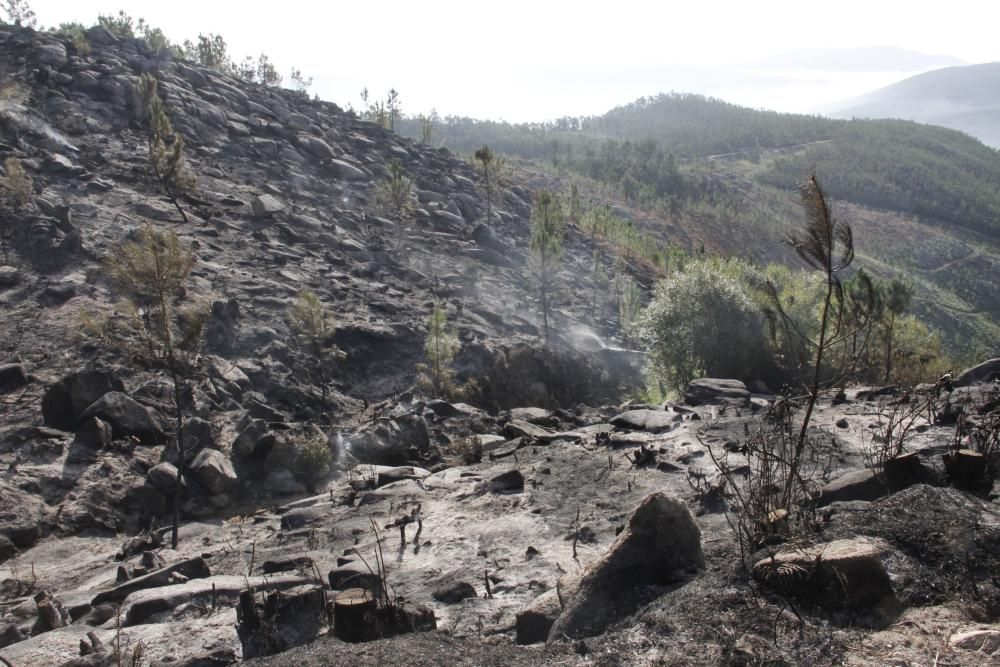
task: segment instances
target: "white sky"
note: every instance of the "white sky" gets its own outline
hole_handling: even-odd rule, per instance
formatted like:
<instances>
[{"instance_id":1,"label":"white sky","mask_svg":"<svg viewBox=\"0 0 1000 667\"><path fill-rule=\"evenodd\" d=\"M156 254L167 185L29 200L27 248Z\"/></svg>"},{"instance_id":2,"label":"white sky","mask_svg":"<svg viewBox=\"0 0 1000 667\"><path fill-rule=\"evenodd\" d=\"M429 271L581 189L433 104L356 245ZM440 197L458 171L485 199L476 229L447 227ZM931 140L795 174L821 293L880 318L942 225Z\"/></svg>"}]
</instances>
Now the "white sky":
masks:
<instances>
[{"instance_id":1,"label":"white sky","mask_svg":"<svg viewBox=\"0 0 1000 667\"><path fill-rule=\"evenodd\" d=\"M43 27L74 19L90 26L99 13L116 13L119 8L160 28L176 42L208 32L222 33L235 57L266 52L284 76L293 65L315 80L313 91L328 100L357 107L362 86L379 95L394 86L400 93L404 112L414 114L436 108L438 113L539 121L564 115L597 114L641 96L670 91L704 93L749 106L806 112L904 78L908 73L856 73L753 70L745 64L765 56L805 47L856 47L882 45L957 57L969 63L1000 61L1000 3L995 0L951 0L947 3L924 0L837 0L809 3L798 0L691 0L687 2L622 0L595 2L433 0L285 0L281 1L139 0L29 0Z\"/></svg>"}]
</instances>

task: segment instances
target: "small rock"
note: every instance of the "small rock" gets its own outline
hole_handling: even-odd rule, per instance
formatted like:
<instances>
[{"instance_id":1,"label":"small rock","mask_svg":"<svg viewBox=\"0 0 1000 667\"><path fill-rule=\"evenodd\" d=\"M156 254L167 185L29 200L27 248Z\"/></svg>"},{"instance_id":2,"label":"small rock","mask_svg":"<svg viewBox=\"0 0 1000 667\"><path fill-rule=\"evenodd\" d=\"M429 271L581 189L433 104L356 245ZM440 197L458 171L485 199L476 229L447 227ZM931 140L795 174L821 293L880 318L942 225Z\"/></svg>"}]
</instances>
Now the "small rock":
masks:
<instances>
[{"instance_id":1,"label":"small rock","mask_svg":"<svg viewBox=\"0 0 1000 667\"><path fill-rule=\"evenodd\" d=\"M281 523L282 530L293 530L304 527L321 520L330 514L321 508L313 507L295 508L282 516Z\"/></svg>"},{"instance_id":2,"label":"small rock","mask_svg":"<svg viewBox=\"0 0 1000 667\"><path fill-rule=\"evenodd\" d=\"M252 211L255 218L269 218L285 209L285 205L271 195L265 193L264 195L256 196L251 200Z\"/></svg>"},{"instance_id":3,"label":"small rock","mask_svg":"<svg viewBox=\"0 0 1000 667\"><path fill-rule=\"evenodd\" d=\"M212 449L205 449L195 458L190 467L191 472L197 480L213 494L226 494L236 486L237 476L231 462L220 451Z\"/></svg>"},{"instance_id":4,"label":"small rock","mask_svg":"<svg viewBox=\"0 0 1000 667\"><path fill-rule=\"evenodd\" d=\"M151 484L165 494L172 495L175 490L178 471L176 467L171 463L167 462L163 462L149 469L147 475Z\"/></svg>"},{"instance_id":5,"label":"small rock","mask_svg":"<svg viewBox=\"0 0 1000 667\"><path fill-rule=\"evenodd\" d=\"M515 635L515 642L520 645L527 645L545 642L549 635L551 628L562 611L557 590L553 589L544 593L535 599L524 609L516 614Z\"/></svg>"},{"instance_id":6,"label":"small rock","mask_svg":"<svg viewBox=\"0 0 1000 667\"><path fill-rule=\"evenodd\" d=\"M837 427L842 429L846 429L849 427L849 423L847 419L846 418L842 418L838 420L837 419L836 425Z\"/></svg>"},{"instance_id":7,"label":"small rock","mask_svg":"<svg viewBox=\"0 0 1000 667\"><path fill-rule=\"evenodd\" d=\"M996 630L973 630L952 635L949 640L949 643L956 648L984 653L988 655L995 655L1000 653L1000 631Z\"/></svg>"},{"instance_id":8,"label":"small rock","mask_svg":"<svg viewBox=\"0 0 1000 667\"><path fill-rule=\"evenodd\" d=\"M523 491L524 485L524 477L520 471L514 469L496 476L489 481L489 490L494 493L517 493Z\"/></svg>"},{"instance_id":9,"label":"small rock","mask_svg":"<svg viewBox=\"0 0 1000 667\"><path fill-rule=\"evenodd\" d=\"M432 595L435 600L447 604L456 604L465 599L477 597L477 593L474 587L466 581L456 581L440 585L434 589Z\"/></svg>"},{"instance_id":10,"label":"small rock","mask_svg":"<svg viewBox=\"0 0 1000 667\"><path fill-rule=\"evenodd\" d=\"M20 280L20 273L16 268L9 266L0 266L0 289L4 289L16 286Z\"/></svg>"},{"instance_id":11,"label":"small rock","mask_svg":"<svg viewBox=\"0 0 1000 667\"><path fill-rule=\"evenodd\" d=\"M19 363L0 364L0 393L5 393L24 386L28 384L28 375L24 366Z\"/></svg>"}]
</instances>

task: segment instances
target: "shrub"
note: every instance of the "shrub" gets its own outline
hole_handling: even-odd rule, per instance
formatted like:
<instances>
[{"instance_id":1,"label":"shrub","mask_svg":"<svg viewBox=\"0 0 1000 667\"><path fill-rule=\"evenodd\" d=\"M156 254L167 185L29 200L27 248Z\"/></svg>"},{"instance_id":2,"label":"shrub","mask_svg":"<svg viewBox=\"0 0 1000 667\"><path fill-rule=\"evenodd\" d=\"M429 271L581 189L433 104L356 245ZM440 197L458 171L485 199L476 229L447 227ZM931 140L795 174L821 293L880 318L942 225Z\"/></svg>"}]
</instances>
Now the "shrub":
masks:
<instances>
[{"instance_id":1,"label":"shrub","mask_svg":"<svg viewBox=\"0 0 1000 667\"><path fill-rule=\"evenodd\" d=\"M4 161L4 174L0 181L0 248L2 248L5 263L9 261L9 250L14 238L23 230L16 218L16 214L20 213L32 203L34 196L34 187L33 180L27 174L21 162L17 158L9 157Z\"/></svg>"},{"instance_id":2,"label":"shrub","mask_svg":"<svg viewBox=\"0 0 1000 667\"><path fill-rule=\"evenodd\" d=\"M296 451L295 459L293 466L296 473L312 484L325 478L330 473L331 457L331 451L327 436L315 428L314 433L299 442Z\"/></svg>"},{"instance_id":3,"label":"shrub","mask_svg":"<svg viewBox=\"0 0 1000 667\"><path fill-rule=\"evenodd\" d=\"M143 109L148 114L143 120L148 120L149 142L148 147L150 164L157 179L167 197L179 212L185 223L190 222L179 202L179 197L193 190L195 186L195 182L187 167L183 151L183 139L172 127L164 105L158 93L157 78L144 73L140 80L140 91Z\"/></svg>"},{"instance_id":4,"label":"shrub","mask_svg":"<svg viewBox=\"0 0 1000 667\"><path fill-rule=\"evenodd\" d=\"M426 362L418 366L417 386L423 390L439 396L449 397L456 391L455 382L455 373L451 365L460 346L457 336L447 324L447 314L439 304L435 303L427 321L427 333L425 341Z\"/></svg>"},{"instance_id":5,"label":"shrub","mask_svg":"<svg viewBox=\"0 0 1000 667\"><path fill-rule=\"evenodd\" d=\"M710 262L700 261L689 264L683 272L677 273L657 285L651 302L638 322L638 333L649 346L649 369L653 378L674 389L683 390L690 381L700 376L732 378L748 380L755 379L767 365L767 342L764 332L763 317L754 305L747 286L739 280L714 268Z\"/></svg>"},{"instance_id":6,"label":"shrub","mask_svg":"<svg viewBox=\"0 0 1000 667\"><path fill-rule=\"evenodd\" d=\"M55 29L55 33L70 40L77 52L82 55L86 55L90 53L90 45L86 36L86 28L82 23L76 22L69 22L67 23L61 23L57 29Z\"/></svg>"},{"instance_id":7,"label":"shrub","mask_svg":"<svg viewBox=\"0 0 1000 667\"><path fill-rule=\"evenodd\" d=\"M481 462L483 454L482 438L477 435L472 435L461 439L455 442L453 446L454 453L460 457L467 466Z\"/></svg>"},{"instance_id":8,"label":"shrub","mask_svg":"<svg viewBox=\"0 0 1000 667\"><path fill-rule=\"evenodd\" d=\"M332 339L335 332L335 321L333 316L315 293L310 290L303 290L297 296L295 301L290 307L288 313L289 324L300 352L304 357L304 367L314 383L320 388L321 396L325 408L333 375L333 364L345 357L344 353L332 343Z\"/></svg>"},{"instance_id":9,"label":"shrub","mask_svg":"<svg viewBox=\"0 0 1000 667\"><path fill-rule=\"evenodd\" d=\"M151 359L165 366L172 380L175 417L175 437L178 465L177 482L174 489L172 547L177 546L180 509L181 483L186 467L186 452L184 438L185 403L182 397L185 387L185 378L194 373L196 357L207 312L200 304L184 303L190 276L196 260L193 251L183 246L174 231L158 232L148 222L140 232L138 241L121 244L109 254L106 262L109 275L126 297L122 304L129 309L134 330L140 334Z\"/></svg>"}]
</instances>

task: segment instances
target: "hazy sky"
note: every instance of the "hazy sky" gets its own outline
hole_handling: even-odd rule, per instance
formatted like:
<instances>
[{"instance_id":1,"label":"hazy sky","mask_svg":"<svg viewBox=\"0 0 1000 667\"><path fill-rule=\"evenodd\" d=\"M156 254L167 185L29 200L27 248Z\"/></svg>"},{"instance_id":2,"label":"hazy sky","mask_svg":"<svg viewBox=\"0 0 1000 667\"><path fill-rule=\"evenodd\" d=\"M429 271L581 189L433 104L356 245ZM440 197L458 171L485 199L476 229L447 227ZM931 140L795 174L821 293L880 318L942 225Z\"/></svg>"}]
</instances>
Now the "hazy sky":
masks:
<instances>
[{"instance_id":1,"label":"hazy sky","mask_svg":"<svg viewBox=\"0 0 1000 667\"><path fill-rule=\"evenodd\" d=\"M487 3L473 0L290 0L276 1L162 0L157 2L84 0L29 0L43 27L74 19L91 25L99 13L115 13L120 8L161 28L175 42L209 32L222 33L235 57L266 52L285 76L292 65L315 78L313 92L340 104L358 106L362 86L382 95L392 86L399 90L405 113L427 112L538 121L564 115L597 114L641 96L672 90L708 94L745 105L791 111L810 111L901 79L911 72L837 72L754 66L749 64L773 54L809 47L857 47L881 45L956 57L970 64L1000 60L1000 3L993 0L951 0L947 3L886 0L845 0L811 3L790 0L662 2L625 0L598 3L511 0Z\"/></svg>"}]
</instances>

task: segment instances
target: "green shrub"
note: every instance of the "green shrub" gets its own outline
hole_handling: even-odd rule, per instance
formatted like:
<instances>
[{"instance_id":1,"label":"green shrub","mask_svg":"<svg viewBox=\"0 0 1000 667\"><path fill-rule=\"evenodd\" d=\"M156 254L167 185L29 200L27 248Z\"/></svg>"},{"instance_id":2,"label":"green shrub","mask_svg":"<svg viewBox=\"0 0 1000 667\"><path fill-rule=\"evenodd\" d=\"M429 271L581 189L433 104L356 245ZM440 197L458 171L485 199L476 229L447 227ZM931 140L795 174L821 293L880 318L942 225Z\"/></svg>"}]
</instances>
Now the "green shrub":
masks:
<instances>
[{"instance_id":1,"label":"green shrub","mask_svg":"<svg viewBox=\"0 0 1000 667\"><path fill-rule=\"evenodd\" d=\"M309 436L298 442L293 465L294 472L310 483L321 481L329 474L332 456L328 440L325 434L317 429Z\"/></svg>"},{"instance_id":2,"label":"green shrub","mask_svg":"<svg viewBox=\"0 0 1000 667\"><path fill-rule=\"evenodd\" d=\"M650 305L640 318L638 332L649 346L649 369L654 379L680 391L693 379L704 376L752 380L761 377L771 367L763 318L753 301L746 283L715 268L709 260L690 263L685 271L675 274L657 285Z\"/></svg>"}]
</instances>

